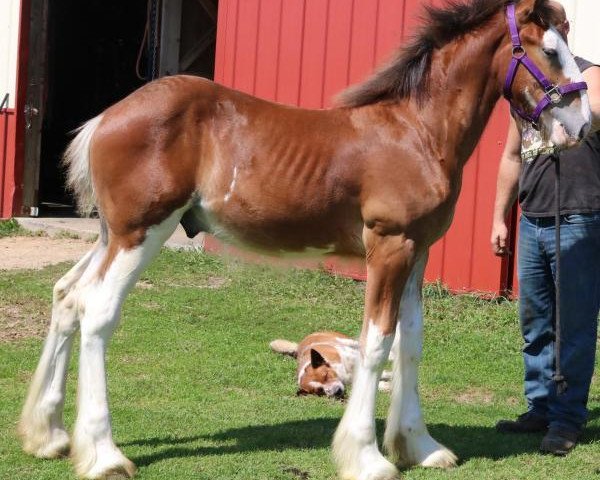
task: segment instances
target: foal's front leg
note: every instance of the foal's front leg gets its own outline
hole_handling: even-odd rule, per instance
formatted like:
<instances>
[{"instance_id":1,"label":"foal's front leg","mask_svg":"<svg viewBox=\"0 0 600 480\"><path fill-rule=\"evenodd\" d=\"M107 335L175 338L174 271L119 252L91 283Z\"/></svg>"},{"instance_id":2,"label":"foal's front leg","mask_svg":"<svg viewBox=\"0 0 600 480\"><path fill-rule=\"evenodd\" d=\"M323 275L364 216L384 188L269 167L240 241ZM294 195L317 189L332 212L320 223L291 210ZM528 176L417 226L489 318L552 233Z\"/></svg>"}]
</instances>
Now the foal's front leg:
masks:
<instances>
[{"instance_id":1,"label":"foal's front leg","mask_svg":"<svg viewBox=\"0 0 600 480\"><path fill-rule=\"evenodd\" d=\"M364 234L367 251L367 262L368 274L363 327L361 335L361 351L355 370L352 390L346 410L334 437L333 450L341 478L345 480L392 480L398 478L398 472L395 466L383 457L378 448L376 435L375 412L377 389L383 366L387 359L394 339L399 302L403 286L411 269L414 256L414 243L402 235L382 237L368 230Z\"/></svg>"},{"instance_id":2,"label":"foal's front leg","mask_svg":"<svg viewBox=\"0 0 600 480\"><path fill-rule=\"evenodd\" d=\"M422 286L424 271L428 255L423 255L416 263L403 292L400 307L400 316L397 328L397 336L394 343L394 366L392 386L391 401L384 438L384 447L394 461L404 466L417 465L447 468L455 465L457 458L453 453L431 437L423 420L418 391L418 366L422 353L423 335Z\"/></svg>"}]
</instances>

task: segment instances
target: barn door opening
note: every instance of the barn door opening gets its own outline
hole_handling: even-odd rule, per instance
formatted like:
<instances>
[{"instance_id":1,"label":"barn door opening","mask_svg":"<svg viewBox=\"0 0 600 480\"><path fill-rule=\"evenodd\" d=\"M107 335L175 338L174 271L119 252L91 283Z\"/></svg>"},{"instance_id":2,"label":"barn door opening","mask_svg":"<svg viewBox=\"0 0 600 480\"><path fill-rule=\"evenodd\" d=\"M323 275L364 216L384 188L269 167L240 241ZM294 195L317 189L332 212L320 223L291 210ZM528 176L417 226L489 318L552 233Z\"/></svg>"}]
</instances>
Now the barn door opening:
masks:
<instances>
[{"instance_id":1,"label":"barn door opening","mask_svg":"<svg viewBox=\"0 0 600 480\"><path fill-rule=\"evenodd\" d=\"M178 73L191 74L213 79L214 75L218 0L163 0L161 18L160 62L159 71L160 76Z\"/></svg>"},{"instance_id":2,"label":"barn door opening","mask_svg":"<svg viewBox=\"0 0 600 480\"><path fill-rule=\"evenodd\" d=\"M212 78L214 69L217 0L34 0L45 4L47 23L45 64L43 62L44 77L43 98L35 112L41 125L39 129L38 180L33 173L28 183L36 193L30 205L39 207L39 215L64 216L75 215L74 201L65 186L65 177L61 162L62 155L72 136L71 132L79 126L148 81L159 76L183 72L203 75Z\"/></svg>"},{"instance_id":3,"label":"barn door opening","mask_svg":"<svg viewBox=\"0 0 600 480\"><path fill-rule=\"evenodd\" d=\"M39 153L39 174L38 203L40 215L64 215L74 213L72 198L65 188L64 172L61 166L61 157L73 131L82 123L144 83L136 74L136 58L144 34L147 0L129 0L125 2L117 0L52 0L47 3L47 29L44 101L41 109L42 119Z\"/></svg>"}]
</instances>

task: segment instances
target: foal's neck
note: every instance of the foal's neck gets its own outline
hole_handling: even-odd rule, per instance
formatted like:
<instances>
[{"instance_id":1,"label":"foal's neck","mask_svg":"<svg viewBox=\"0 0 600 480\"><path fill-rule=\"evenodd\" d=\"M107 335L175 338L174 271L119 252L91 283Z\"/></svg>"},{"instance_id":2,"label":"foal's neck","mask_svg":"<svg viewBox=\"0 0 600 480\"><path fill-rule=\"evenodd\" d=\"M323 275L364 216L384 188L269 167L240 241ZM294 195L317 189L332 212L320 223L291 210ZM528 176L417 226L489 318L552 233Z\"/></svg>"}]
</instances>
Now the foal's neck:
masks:
<instances>
[{"instance_id":1,"label":"foal's neck","mask_svg":"<svg viewBox=\"0 0 600 480\"><path fill-rule=\"evenodd\" d=\"M500 96L500 90L497 83L498 76L494 66L494 54L499 47L505 26L495 19L490 22L490 28L482 29L476 35L469 35L470 38L455 40L435 52L431 67L431 96L424 102L423 109L426 113L425 122L438 142L437 147L448 168L459 172L473 152L491 115L494 107Z\"/></svg>"}]
</instances>

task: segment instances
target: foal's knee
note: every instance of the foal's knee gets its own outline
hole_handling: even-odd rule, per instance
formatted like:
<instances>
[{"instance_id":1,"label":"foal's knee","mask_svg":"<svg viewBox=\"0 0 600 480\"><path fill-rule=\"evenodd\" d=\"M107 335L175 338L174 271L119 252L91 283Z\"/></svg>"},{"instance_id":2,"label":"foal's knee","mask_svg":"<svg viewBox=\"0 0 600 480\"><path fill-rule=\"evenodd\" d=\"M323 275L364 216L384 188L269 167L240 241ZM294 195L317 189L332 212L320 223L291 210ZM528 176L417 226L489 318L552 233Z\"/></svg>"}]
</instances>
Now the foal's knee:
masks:
<instances>
[{"instance_id":1,"label":"foal's knee","mask_svg":"<svg viewBox=\"0 0 600 480\"><path fill-rule=\"evenodd\" d=\"M96 339L105 339L110 336L118 324L120 313L120 302L111 299L93 290L89 290L80 300L80 309L82 337L82 341L88 340L92 342Z\"/></svg>"},{"instance_id":2,"label":"foal's knee","mask_svg":"<svg viewBox=\"0 0 600 480\"><path fill-rule=\"evenodd\" d=\"M394 338L394 333L386 334L375 323L370 323L367 332L361 340L361 354L360 359L364 366L370 369L382 369L385 362L388 358Z\"/></svg>"},{"instance_id":3,"label":"foal's knee","mask_svg":"<svg viewBox=\"0 0 600 480\"><path fill-rule=\"evenodd\" d=\"M399 321L398 327L400 339L395 345L403 359L410 359L417 362L420 361L422 354L422 323L411 318L404 318Z\"/></svg>"},{"instance_id":4,"label":"foal's knee","mask_svg":"<svg viewBox=\"0 0 600 480\"><path fill-rule=\"evenodd\" d=\"M79 320L78 309L79 311L78 298L76 292L72 287L67 287L61 279L55 286L53 292L53 311L51 329L56 333L67 335L73 334L79 327Z\"/></svg>"}]
</instances>

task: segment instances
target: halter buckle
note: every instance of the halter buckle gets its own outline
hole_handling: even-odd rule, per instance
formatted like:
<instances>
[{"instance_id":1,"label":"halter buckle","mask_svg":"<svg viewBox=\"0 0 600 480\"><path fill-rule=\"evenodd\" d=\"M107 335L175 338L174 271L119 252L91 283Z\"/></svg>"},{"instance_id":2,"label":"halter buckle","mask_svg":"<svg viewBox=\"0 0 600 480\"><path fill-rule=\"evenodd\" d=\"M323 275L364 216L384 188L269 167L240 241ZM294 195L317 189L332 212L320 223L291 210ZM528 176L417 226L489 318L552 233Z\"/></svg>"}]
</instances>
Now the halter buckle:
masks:
<instances>
[{"instance_id":1,"label":"halter buckle","mask_svg":"<svg viewBox=\"0 0 600 480\"><path fill-rule=\"evenodd\" d=\"M555 105L560 103L562 101L563 95L558 85L551 85L550 87L546 89L546 95L550 102Z\"/></svg>"},{"instance_id":2,"label":"halter buckle","mask_svg":"<svg viewBox=\"0 0 600 480\"><path fill-rule=\"evenodd\" d=\"M520 60L525 57L526 53L524 49L521 45L514 45L512 49L512 57L518 60Z\"/></svg>"}]
</instances>

